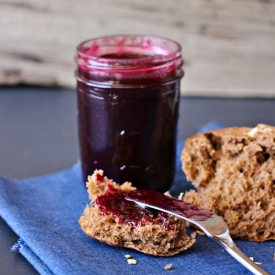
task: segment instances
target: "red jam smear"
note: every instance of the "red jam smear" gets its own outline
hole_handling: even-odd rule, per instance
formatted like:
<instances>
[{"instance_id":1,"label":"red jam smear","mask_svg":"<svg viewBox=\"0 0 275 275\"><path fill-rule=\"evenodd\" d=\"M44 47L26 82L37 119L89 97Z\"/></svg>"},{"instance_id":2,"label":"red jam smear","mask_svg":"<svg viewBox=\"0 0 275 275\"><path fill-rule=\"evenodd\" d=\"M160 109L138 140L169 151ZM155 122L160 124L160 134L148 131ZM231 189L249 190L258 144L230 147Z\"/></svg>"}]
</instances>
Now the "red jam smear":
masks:
<instances>
[{"instance_id":1,"label":"red jam smear","mask_svg":"<svg viewBox=\"0 0 275 275\"><path fill-rule=\"evenodd\" d=\"M213 213L186 202L165 195L152 190L137 190L127 193L126 199L134 200L140 203L150 204L163 209L172 211L177 212L187 218L190 218L197 221L202 221L206 220L211 217Z\"/></svg>"},{"instance_id":2,"label":"red jam smear","mask_svg":"<svg viewBox=\"0 0 275 275\"><path fill-rule=\"evenodd\" d=\"M150 210L139 207L136 203L126 200L125 198L128 194L128 192L124 192L119 189L114 188L112 184L108 183L104 195L99 196L94 203L98 206L100 212L105 216L109 215L114 219L118 219L118 223L133 226L144 226L147 224L163 225L167 230L176 230L176 225L172 223L171 218L168 214L160 211Z\"/></svg>"},{"instance_id":3,"label":"red jam smear","mask_svg":"<svg viewBox=\"0 0 275 275\"><path fill-rule=\"evenodd\" d=\"M101 174L97 173L96 176L96 180L99 182L104 182L104 178Z\"/></svg>"}]
</instances>

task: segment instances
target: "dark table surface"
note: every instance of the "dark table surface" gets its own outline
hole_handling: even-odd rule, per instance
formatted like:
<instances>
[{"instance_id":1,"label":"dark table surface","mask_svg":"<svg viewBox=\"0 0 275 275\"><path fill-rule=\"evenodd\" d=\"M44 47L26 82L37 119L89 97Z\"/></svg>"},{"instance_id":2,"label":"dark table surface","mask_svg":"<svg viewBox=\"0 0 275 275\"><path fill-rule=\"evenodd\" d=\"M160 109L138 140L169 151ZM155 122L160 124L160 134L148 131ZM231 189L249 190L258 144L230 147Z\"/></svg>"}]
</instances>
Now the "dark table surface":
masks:
<instances>
[{"instance_id":1,"label":"dark table surface","mask_svg":"<svg viewBox=\"0 0 275 275\"><path fill-rule=\"evenodd\" d=\"M78 159L77 121L76 96L73 90L60 90L51 88L29 87L0 87L0 174L14 178L24 178L51 173L72 166ZM237 99L215 98L191 98L181 97L178 141L182 140L198 131L203 125L211 121L217 121L228 126L254 126L259 123L275 125L275 99ZM18 238L9 227L4 220L0 218L0 275L29 275L38 274L30 264L19 254L9 251Z\"/></svg>"}]
</instances>

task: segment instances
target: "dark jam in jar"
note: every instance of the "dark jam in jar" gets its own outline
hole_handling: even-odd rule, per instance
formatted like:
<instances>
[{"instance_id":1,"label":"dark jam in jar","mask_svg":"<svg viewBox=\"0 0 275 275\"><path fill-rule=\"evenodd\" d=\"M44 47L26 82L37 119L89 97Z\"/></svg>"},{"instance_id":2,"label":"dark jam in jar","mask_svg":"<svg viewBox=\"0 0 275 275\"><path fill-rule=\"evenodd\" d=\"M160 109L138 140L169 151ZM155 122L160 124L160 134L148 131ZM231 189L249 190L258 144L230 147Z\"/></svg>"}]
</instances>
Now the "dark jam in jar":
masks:
<instances>
[{"instance_id":1,"label":"dark jam in jar","mask_svg":"<svg viewBox=\"0 0 275 275\"><path fill-rule=\"evenodd\" d=\"M178 111L180 91L180 80L183 76L181 50L180 46L174 42L163 38L143 36L116 36L89 40L79 45L76 59L78 67L77 74L78 119L82 169L84 183L87 179L87 176L93 173L95 169L102 169L107 176L119 183L126 181L132 182L135 187L142 189L151 189L163 192L169 189L173 181L175 165L175 157Z\"/></svg>"}]
</instances>

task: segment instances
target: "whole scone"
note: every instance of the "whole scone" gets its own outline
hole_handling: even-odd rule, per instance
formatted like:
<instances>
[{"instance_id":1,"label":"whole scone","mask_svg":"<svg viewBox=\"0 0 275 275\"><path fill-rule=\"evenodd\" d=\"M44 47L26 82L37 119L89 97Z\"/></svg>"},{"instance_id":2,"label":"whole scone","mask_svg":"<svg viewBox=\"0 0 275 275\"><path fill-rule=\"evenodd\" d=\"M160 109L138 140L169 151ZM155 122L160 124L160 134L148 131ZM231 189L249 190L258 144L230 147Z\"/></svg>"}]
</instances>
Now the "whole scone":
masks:
<instances>
[{"instance_id":1,"label":"whole scone","mask_svg":"<svg viewBox=\"0 0 275 275\"><path fill-rule=\"evenodd\" d=\"M234 238L238 237L255 241L275 240L275 127L262 124L258 124L255 128L241 127L235 127L210 131L203 134L197 134L189 138L186 143L181 155L182 167L187 177L197 189L186 193L184 197L185 201L199 206L216 214L222 217L229 227L231 236Z\"/></svg>"},{"instance_id":2,"label":"whole scone","mask_svg":"<svg viewBox=\"0 0 275 275\"><path fill-rule=\"evenodd\" d=\"M149 254L159 256L171 256L192 246L195 242L195 236L189 237L186 233L186 222L176 217L157 211L151 211L141 208L134 203L123 199L124 194L137 188L131 187L131 183L127 182L120 186L111 180L103 176L103 170L96 170L93 175L88 177L87 187L91 202L89 206L87 205L82 216L79 221L82 229L88 236L113 246L125 247L137 250Z\"/></svg>"}]
</instances>

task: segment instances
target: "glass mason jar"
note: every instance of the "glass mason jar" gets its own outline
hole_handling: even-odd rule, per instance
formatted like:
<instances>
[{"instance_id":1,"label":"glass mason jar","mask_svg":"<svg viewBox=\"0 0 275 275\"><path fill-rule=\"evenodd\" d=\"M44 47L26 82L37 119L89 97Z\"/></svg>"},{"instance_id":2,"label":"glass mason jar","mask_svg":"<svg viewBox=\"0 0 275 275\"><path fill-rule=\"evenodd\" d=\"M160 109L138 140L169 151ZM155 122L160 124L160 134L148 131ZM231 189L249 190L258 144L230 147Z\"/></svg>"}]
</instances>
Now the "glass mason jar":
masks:
<instances>
[{"instance_id":1,"label":"glass mason jar","mask_svg":"<svg viewBox=\"0 0 275 275\"><path fill-rule=\"evenodd\" d=\"M121 184L126 181L132 182L134 186L140 189L151 189L163 192L169 190L173 181L175 169L175 161L177 126L180 90L180 80L183 76L181 48L178 43L164 38L149 36L109 36L85 41L78 46L76 59L77 65L77 80L78 118L80 149L83 177L85 183L88 175L93 173L95 169L103 169L105 175Z\"/></svg>"}]
</instances>

